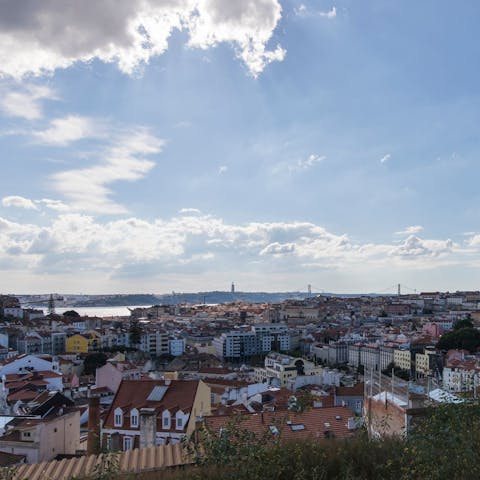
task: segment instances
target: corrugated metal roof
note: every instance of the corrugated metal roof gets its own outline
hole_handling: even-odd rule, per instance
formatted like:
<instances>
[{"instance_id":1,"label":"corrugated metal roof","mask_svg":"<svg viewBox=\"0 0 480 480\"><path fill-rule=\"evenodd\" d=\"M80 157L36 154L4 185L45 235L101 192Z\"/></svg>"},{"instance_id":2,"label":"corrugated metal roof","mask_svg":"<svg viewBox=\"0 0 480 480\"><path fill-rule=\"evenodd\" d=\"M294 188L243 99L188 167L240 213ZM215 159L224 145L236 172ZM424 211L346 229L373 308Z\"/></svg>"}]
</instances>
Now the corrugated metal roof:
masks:
<instances>
[{"instance_id":1,"label":"corrugated metal roof","mask_svg":"<svg viewBox=\"0 0 480 480\"><path fill-rule=\"evenodd\" d=\"M120 472L140 473L147 471L153 471L168 467L180 466L193 463L190 457L185 451L180 444L159 446L143 449L135 449L116 454L108 454L92 455L35 464L23 464L15 471L14 480L39 480L47 478L51 480L66 480L73 477L80 478L87 477L93 474L95 467L105 461L108 456L117 459Z\"/></svg>"}]
</instances>

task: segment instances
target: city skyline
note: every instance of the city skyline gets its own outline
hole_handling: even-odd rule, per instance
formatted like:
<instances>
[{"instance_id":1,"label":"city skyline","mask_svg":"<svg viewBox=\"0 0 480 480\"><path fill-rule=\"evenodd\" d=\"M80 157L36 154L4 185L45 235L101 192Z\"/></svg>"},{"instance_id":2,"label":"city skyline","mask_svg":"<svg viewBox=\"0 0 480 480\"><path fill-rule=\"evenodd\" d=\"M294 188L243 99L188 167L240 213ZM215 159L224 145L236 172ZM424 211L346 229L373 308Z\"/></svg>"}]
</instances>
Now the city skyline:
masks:
<instances>
[{"instance_id":1,"label":"city skyline","mask_svg":"<svg viewBox=\"0 0 480 480\"><path fill-rule=\"evenodd\" d=\"M445 1L414 2L294 0L253 0L241 3L212 0L95 2L86 12L79 2L67 2L60 11L54 1L0 5L0 152L3 170L0 180L0 267L2 291L29 293L51 292L118 293L226 290L235 278L235 287L243 291L297 291L308 287L335 293L379 293L398 282L417 290L478 290L480 283L480 217L476 179L480 173L478 131L480 104L476 21L480 5L466 0L458 8Z\"/></svg>"}]
</instances>

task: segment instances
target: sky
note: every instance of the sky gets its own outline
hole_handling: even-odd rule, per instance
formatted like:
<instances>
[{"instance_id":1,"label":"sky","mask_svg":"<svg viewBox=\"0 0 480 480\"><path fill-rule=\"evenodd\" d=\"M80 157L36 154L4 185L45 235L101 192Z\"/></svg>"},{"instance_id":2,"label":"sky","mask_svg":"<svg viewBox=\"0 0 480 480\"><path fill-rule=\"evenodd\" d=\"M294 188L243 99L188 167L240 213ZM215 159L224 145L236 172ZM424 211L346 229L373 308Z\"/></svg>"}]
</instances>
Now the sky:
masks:
<instances>
[{"instance_id":1,"label":"sky","mask_svg":"<svg viewBox=\"0 0 480 480\"><path fill-rule=\"evenodd\" d=\"M73 0L6 0L0 3L0 293L121 293L228 290L232 280L241 291L307 290L350 293L393 292L399 282L403 291L480 289L480 68L479 1L432 0L102 0L86 4Z\"/></svg>"}]
</instances>

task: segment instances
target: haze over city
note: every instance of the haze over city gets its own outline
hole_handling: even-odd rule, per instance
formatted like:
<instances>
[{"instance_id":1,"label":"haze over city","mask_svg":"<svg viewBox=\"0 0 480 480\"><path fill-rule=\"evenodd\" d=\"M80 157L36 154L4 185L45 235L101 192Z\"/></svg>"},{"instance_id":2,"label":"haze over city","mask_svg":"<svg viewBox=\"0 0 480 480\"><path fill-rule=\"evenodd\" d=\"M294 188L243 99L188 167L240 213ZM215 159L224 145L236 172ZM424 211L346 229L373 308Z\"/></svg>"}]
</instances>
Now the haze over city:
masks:
<instances>
[{"instance_id":1,"label":"haze over city","mask_svg":"<svg viewBox=\"0 0 480 480\"><path fill-rule=\"evenodd\" d=\"M34 293L60 292L107 293L227 290L233 280L242 291L305 291L309 283L315 291L354 293L394 291L397 282L419 291L477 289L479 282L480 239L477 178L480 173L478 131L480 112L477 33L479 2L352 0L163 1L118 0L114 2L64 2L61 10L55 2L3 2L0 6L0 265L3 292Z\"/></svg>"}]
</instances>

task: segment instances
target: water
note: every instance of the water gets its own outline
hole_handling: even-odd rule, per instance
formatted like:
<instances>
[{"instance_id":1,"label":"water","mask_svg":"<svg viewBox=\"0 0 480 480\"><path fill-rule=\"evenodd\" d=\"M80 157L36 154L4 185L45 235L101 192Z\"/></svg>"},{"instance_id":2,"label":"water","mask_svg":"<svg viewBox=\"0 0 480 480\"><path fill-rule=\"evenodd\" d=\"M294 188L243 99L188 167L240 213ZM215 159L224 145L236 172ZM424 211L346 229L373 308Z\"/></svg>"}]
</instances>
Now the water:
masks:
<instances>
[{"instance_id":1,"label":"water","mask_svg":"<svg viewBox=\"0 0 480 480\"><path fill-rule=\"evenodd\" d=\"M130 316L130 312L129 309L150 307L152 305L144 306L117 306L107 307L103 306L93 307L75 307L59 308L55 308L55 312L58 314L63 314L65 311L74 310L82 316L88 316L109 317L126 316ZM32 307L35 308L42 309L46 315L47 313L47 307Z\"/></svg>"}]
</instances>

